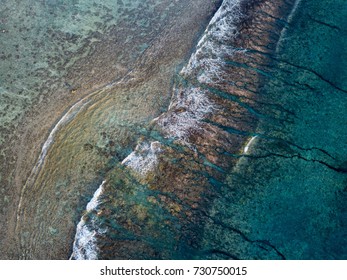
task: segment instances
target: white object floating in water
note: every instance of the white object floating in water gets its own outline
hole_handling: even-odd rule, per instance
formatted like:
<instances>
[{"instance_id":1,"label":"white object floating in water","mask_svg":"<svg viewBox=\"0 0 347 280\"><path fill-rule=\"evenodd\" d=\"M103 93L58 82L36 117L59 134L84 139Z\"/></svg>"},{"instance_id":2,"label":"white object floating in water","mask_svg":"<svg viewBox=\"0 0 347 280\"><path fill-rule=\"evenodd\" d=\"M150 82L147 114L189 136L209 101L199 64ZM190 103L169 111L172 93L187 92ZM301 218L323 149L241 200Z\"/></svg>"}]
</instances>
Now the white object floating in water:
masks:
<instances>
[{"instance_id":1,"label":"white object floating in water","mask_svg":"<svg viewBox=\"0 0 347 280\"><path fill-rule=\"evenodd\" d=\"M247 153L250 147L253 142L257 137L258 136L253 136L248 142L244 149L244 154L248 154Z\"/></svg>"}]
</instances>

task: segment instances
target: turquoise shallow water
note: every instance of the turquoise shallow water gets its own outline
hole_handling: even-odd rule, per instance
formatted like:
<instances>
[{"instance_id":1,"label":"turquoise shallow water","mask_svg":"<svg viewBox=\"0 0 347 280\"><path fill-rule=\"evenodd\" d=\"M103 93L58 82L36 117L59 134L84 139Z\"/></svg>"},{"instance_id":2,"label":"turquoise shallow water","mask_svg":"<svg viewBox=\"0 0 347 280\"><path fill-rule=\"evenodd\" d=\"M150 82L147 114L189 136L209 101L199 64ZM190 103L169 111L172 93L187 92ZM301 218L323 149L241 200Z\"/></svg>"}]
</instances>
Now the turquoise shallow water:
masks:
<instances>
[{"instance_id":1,"label":"turquoise shallow water","mask_svg":"<svg viewBox=\"0 0 347 280\"><path fill-rule=\"evenodd\" d=\"M1 191L5 194L1 214L7 226L1 229L6 237L2 241L4 255L13 258L66 258L70 255L76 227L85 207L107 172L131 153L141 135L149 133L143 128L165 109L170 99L173 75L184 61L206 24L217 8L218 0L202 5L192 1L150 1L72 2L66 3L61 1L33 3L25 1L18 11L8 2L3 12L7 30L2 34L10 39L3 42L9 53L3 64L4 86L12 98L1 102L7 107L7 102L17 107L16 111L5 111L4 120L8 114L17 114L16 118L2 122L4 128L1 133L5 140L1 147L1 179L5 182ZM23 50L19 50L21 64L13 64L12 41L19 40L26 31L32 35L26 39L30 44L20 41L19 47L27 47L32 52L28 54ZM11 86L12 80L20 82L19 69L27 72L20 88L28 103L20 103L21 98ZM37 63L46 65L38 73L35 67ZM35 53L41 53L35 64L32 60ZM31 27L23 30L19 24L28 25L29 21ZM191 8L198 12L194 15L187 15ZM29 82L38 78L33 89ZM17 11L17 17L12 17Z\"/></svg>"},{"instance_id":2,"label":"turquoise shallow water","mask_svg":"<svg viewBox=\"0 0 347 280\"><path fill-rule=\"evenodd\" d=\"M166 1L77 1L33 1L29 0L17 1L11 1L3 0L1 4L0 16L1 44L1 67L0 71L1 109L1 132L0 144L16 128L23 115L37 103L49 102L50 98L65 98L68 93L76 93L87 92L120 78L133 67L134 62L145 50L156 35L162 29L170 15L178 7Z\"/></svg>"},{"instance_id":3,"label":"turquoise shallow water","mask_svg":"<svg viewBox=\"0 0 347 280\"><path fill-rule=\"evenodd\" d=\"M346 203L347 183L347 68L345 64L347 54L346 1L269 1L223 0L203 9L204 1L175 2L157 1L132 2L92 1L61 1L23 2L21 13L24 17L0 22L5 37L3 54L6 58L0 68L2 108L1 121L3 142L11 129L15 132L20 119L38 102L54 103L56 92L70 96L63 114L59 112L55 125L67 115L70 119L58 128L43 157L23 180L24 187L16 199L7 198L2 205L2 216L10 212L6 205L11 203L16 206L7 221L14 221L15 227L2 242L5 257L29 259L36 258L109 259L346 259L347 225ZM79 98L85 105L70 116L68 110ZM2 14L15 13L13 3L5 0ZM19 30L20 37L12 34L23 21L32 25L29 30ZM19 39L18 58L11 49ZM11 183L11 174L3 172L1 177ZM99 89L89 97L83 100L83 93ZM10 154L5 147L1 154L4 159ZM188 9L196 11L192 19ZM33 16L43 20L31 21Z\"/></svg>"}]
</instances>

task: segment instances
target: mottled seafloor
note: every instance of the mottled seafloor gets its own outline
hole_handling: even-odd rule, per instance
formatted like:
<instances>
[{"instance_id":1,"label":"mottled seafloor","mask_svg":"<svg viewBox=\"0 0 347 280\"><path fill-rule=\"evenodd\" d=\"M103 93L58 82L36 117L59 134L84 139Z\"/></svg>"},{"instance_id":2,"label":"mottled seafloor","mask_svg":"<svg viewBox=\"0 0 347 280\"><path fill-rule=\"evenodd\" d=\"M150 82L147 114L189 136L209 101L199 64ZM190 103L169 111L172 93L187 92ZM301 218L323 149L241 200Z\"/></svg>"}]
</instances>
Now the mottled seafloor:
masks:
<instances>
[{"instance_id":1,"label":"mottled seafloor","mask_svg":"<svg viewBox=\"0 0 347 280\"><path fill-rule=\"evenodd\" d=\"M347 251L347 7L347 1L279 0L188 0L105 1L89 0L3 1L0 8L0 232L0 259L347 259Z\"/></svg>"}]
</instances>

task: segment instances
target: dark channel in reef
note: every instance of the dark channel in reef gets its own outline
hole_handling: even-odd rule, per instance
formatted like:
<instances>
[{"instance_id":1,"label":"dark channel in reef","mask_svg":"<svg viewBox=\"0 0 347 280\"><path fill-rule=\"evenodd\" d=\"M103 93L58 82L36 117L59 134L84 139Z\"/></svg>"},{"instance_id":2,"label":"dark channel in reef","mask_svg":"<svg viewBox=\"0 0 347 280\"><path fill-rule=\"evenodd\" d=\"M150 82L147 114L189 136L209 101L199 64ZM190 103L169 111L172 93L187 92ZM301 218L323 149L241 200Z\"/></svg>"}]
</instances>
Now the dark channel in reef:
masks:
<instances>
[{"instance_id":1,"label":"dark channel in reef","mask_svg":"<svg viewBox=\"0 0 347 280\"><path fill-rule=\"evenodd\" d=\"M85 214L78 227L74 247L73 258L81 258L122 259L126 258L165 259L205 258L210 255L233 257L232 251L216 250L212 248L205 249L202 243L204 229L207 223L211 221L210 210L219 194L227 174L247 152L244 149L257 133L256 129L260 119L269 118L266 100L257 93L259 86L264 80L263 75L270 71L272 60L268 57L276 51L276 46L289 14L293 8L293 4L267 1L224 1L210 22L189 61L176 78L169 110L152 121L145 136L140 139L135 150L122 163L125 167L121 166L110 171L95 198L99 203ZM282 258L282 254L269 242L254 242L256 253L255 257L261 257L264 246L270 258ZM86 243L85 235L90 237Z\"/></svg>"},{"instance_id":2,"label":"dark channel in reef","mask_svg":"<svg viewBox=\"0 0 347 280\"><path fill-rule=\"evenodd\" d=\"M186 1L156 1L119 1L116 7L106 1L103 8L93 6L97 12L92 16L101 21L88 25L94 31L86 31L77 23L74 33L47 31L50 36L61 36L63 54L52 67L42 65L42 73L53 73L56 77L41 77L36 86L45 88L45 94L33 96L32 109L22 116L24 124L5 128L8 138L0 139L1 147L8 143L22 143L4 151L1 157L12 158L0 174L6 190L13 181L14 191L3 205L1 217L6 223L4 238L1 244L2 258L28 259L343 259L347 257L346 231L347 141L346 90L346 5L343 0L329 1L262 0ZM25 79L25 86L32 89L32 85ZM79 18L77 11L72 17Z\"/></svg>"}]
</instances>

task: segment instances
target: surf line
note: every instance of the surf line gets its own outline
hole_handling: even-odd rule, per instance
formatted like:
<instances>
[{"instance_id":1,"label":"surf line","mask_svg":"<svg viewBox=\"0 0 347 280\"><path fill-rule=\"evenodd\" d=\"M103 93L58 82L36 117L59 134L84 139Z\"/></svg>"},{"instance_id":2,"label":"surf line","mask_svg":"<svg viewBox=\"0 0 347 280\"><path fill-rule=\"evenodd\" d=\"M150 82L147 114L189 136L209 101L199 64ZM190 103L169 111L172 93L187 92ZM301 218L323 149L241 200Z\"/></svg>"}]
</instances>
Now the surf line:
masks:
<instances>
[{"instance_id":1,"label":"surf line","mask_svg":"<svg viewBox=\"0 0 347 280\"><path fill-rule=\"evenodd\" d=\"M95 90L91 93L78 101L73 105L70 108L60 119L51 131L48 137L44 143L42 147L41 152L37 160L37 162L32 170L21 191L16 213L16 219L15 232L17 232L19 225L20 217L22 213L21 211L23 200L24 194L29 185L33 185L35 182L38 174L44 164L49 148L53 144L55 135L59 132L59 130L75 118L84 108L87 104L91 102L91 98L98 94L102 93L103 91L111 88L123 83L127 83L126 78L134 71L131 69L122 77L116 81L112 81L109 83Z\"/></svg>"},{"instance_id":2,"label":"surf line","mask_svg":"<svg viewBox=\"0 0 347 280\"><path fill-rule=\"evenodd\" d=\"M91 97L87 96L79 101L70 108L63 116L54 127L51 131L47 139L43 145L39 156L37 162L31 172L25 184L22 189L17 209L16 230L17 231L19 221L21 213L21 208L23 200L24 193L29 185L34 184L37 176L43 165L49 149L52 144L53 144L55 136L60 129L67 124L76 117L78 113L82 111L82 109L91 101L87 100Z\"/></svg>"},{"instance_id":3,"label":"surf line","mask_svg":"<svg viewBox=\"0 0 347 280\"><path fill-rule=\"evenodd\" d=\"M69 259L70 260L98 260L98 247L97 247L95 235L104 233L102 229L95 229L93 224L93 228L89 228L84 219L84 216L91 212L96 210L98 206L99 202L99 198L104 191L104 186L107 180L103 180L101 184L94 194L92 198L89 202L86 207L86 212L81 218L76 228L76 232L74 241L73 246L73 251Z\"/></svg>"}]
</instances>

